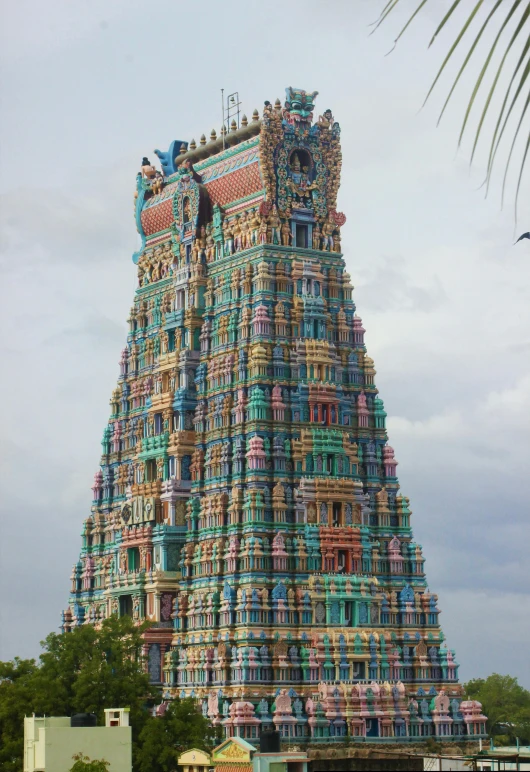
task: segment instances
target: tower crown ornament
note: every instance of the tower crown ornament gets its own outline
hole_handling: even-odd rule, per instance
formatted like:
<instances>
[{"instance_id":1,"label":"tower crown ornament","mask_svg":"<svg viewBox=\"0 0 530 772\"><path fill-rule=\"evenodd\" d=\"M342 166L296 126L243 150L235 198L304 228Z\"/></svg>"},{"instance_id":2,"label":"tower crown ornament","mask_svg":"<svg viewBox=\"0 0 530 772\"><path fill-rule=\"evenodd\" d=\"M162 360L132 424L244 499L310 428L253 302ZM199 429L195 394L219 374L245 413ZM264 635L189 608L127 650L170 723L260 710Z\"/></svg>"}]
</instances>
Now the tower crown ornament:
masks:
<instances>
[{"instance_id":1,"label":"tower crown ornament","mask_svg":"<svg viewBox=\"0 0 530 772\"><path fill-rule=\"evenodd\" d=\"M385 407L376 390L374 361L369 357L341 250L341 230L347 217L336 209L342 162L339 125L329 108L313 122L316 93L289 86L284 105L266 102L263 111L222 137L186 144L174 139L167 152L155 151L162 165L161 172L144 157L136 180L135 219L142 243L134 258L139 278L109 420L103 434L101 464L94 478L92 515L86 519L80 558L72 571L70 604L62 619L65 631L118 613L151 625L144 635L150 679L163 684L165 698L194 696L214 725L223 727L227 737L254 740L262 730L275 726L286 741L344 743L346 737L371 742L421 742L432 736L460 742L484 736L485 719L478 703L462 702L455 653L444 647L436 596L428 592L421 548L413 538L409 500L400 493L395 454L387 439Z\"/></svg>"},{"instance_id":2,"label":"tower crown ornament","mask_svg":"<svg viewBox=\"0 0 530 772\"><path fill-rule=\"evenodd\" d=\"M314 102L318 94L318 91L308 92L298 88L286 87L286 98L284 112L283 114L286 121L291 124L311 124L313 119Z\"/></svg>"}]
</instances>

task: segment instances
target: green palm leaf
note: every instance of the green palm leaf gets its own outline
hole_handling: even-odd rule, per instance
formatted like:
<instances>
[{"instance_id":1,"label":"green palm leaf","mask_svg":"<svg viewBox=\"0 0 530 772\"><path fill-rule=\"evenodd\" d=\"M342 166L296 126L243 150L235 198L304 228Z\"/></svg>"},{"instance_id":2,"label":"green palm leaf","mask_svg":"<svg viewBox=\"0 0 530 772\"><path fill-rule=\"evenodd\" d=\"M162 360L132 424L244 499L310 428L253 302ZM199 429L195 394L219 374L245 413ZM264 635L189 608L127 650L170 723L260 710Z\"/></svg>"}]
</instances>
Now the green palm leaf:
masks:
<instances>
[{"instance_id":1,"label":"green palm leaf","mask_svg":"<svg viewBox=\"0 0 530 772\"><path fill-rule=\"evenodd\" d=\"M527 109L530 97L530 0L496 0L486 9L485 0L454 0L439 22L429 43L429 48L458 11L467 9L467 15L447 53L426 96L424 104L429 98L463 40L468 41L468 46L451 87L442 107L438 122L443 116L454 92L471 60L483 57L464 115L458 141L460 145L475 108L480 113L474 136L470 162L474 159L479 141L485 126L485 120L495 94L499 91L501 74L505 72L509 55L514 54L511 77L508 72L504 95L490 141L485 182L488 193L497 155L503 139L508 138L509 149L503 175L502 190L502 201L512 159L518 155L517 142L529 113ZM526 140L520 149L520 164L515 196L515 216L517 220L517 204L530 143L530 130L526 130ZM376 23L374 31L386 20L399 4L401 0L389 0L384 6ZM429 0L421 0L395 39L396 44ZM479 46L485 32L495 31L493 42L484 48ZM494 72L492 65L496 52L501 58ZM508 33L507 41L503 51L500 43ZM487 88L486 81L493 71L493 80ZM516 51L518 44L522 49L518 58ZM430 0L432 6L436 7L438 0ZM513 32L509 34L510 25L515 25ZM481 12L485 12L485 17L481 22Z\"/></svg>"}]
</instances>

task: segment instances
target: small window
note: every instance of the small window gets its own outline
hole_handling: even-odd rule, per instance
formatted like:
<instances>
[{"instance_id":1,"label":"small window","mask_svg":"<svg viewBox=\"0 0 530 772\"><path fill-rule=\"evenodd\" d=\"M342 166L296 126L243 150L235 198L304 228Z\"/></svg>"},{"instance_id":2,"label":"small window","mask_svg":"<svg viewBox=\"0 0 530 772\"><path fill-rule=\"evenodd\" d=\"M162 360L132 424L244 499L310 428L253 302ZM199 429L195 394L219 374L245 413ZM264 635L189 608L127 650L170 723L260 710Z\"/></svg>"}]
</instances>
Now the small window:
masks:
<instances>
[{"instance_id":1,"label":"small window","mask_svg":"<svg viewBox=\"0 0 530 772\"><path fill-rule=\"evenodd\" d=\"M183 223L185 224L190 222L191 220L191 208L190 201L188 197L185 197L183 201Z\"/></svg>"},{"instance_id":2,"label":"small window","mask_svg":"<svg viewBox=\"0 0 530 772\"><path fill-rule=\"evenodd\" d=\"M163 420L162 413L156 413L154 416L154 430L156 435L162 434L163 430Z\"/></svg>"},{"instance_id":3,"label":"small window","mask_svg":"<svg viewBox=\"0 0 530 772\"><path fill-rule=\"evenodd\" d=\"M138 548L134 547L128 549L128 572L138 571L140 567L140 554Z\"/></svg>"},{"instance_id":4,"label":"small window","mask_svg":"<svg viewBox=\"0 0 530 772\"><path fill-rule=\"evenodd\" d=\"M307 248L308 244L308 226L301 224L296 224L296 248Z\"/></svg>"},{"instance_id":5,"label":"small window","mask_svg":"<svg viewBox=\"0 0 530 772\"><path fill-rule=\"evenodd\" d=\"M132 596L130 595L122 595L120 598L120 617L127 615L132 617L133 613L133 609Z\"/></svg>"}]
</instances>

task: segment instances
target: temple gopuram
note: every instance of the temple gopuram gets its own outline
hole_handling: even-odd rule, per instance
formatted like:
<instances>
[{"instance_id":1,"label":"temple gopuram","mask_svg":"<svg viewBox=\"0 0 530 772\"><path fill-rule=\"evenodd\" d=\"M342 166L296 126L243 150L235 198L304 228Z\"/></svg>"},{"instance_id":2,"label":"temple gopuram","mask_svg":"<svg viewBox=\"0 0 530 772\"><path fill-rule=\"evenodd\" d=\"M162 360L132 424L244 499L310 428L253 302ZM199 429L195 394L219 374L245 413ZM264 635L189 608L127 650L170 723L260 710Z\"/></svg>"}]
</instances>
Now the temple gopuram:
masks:
<instances>
[{"instance_id":1,"label":"temple gopuram","mask_svg":"<svg viewBox=\"0 0 530 772\"><path fill-rule=\"evenodd\" d=\"M463 699L454 652L447 647L439 622L438 598L427 587L421 546L412 537L410 500L400 492L395 454L387 439L384 404L376 389L374 362L368 355L341 249L341 228L347 218L336 208L341 172L340 127L328 109L314 122L315 93L288 87L284 104L266 102L263 111L190 144L173 141L167 152L156 151L161 171L144 158L136 181L135 217L142 244L134 257L138 282L108 421L103 433L101 463L94 480L92 510L83 527L81 555L73 570L69 608L63 615L63 631L117 614L151 623L145 634L146 666L153 682L162 684L164 698L194 696L214 725L250 742L267 729L277 729L287 743L422 742L430 738L460 743L486 736L481 704Z\"/></svg>"}]
</instances>

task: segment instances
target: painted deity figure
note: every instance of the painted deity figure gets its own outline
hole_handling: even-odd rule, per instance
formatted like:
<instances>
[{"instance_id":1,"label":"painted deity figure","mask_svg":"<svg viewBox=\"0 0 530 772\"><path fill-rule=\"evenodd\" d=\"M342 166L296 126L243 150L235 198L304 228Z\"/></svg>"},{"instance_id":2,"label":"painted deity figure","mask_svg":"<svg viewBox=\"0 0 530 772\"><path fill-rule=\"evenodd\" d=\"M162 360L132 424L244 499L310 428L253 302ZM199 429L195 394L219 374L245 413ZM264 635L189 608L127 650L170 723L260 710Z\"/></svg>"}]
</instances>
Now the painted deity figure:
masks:
<instances>
[{"instance_id":1,"label":"painted deity figure","mask_svg":"<svg viewBox=\"0 0 530 772\"><path fill-rule=\"evenodd\" d=\"M268 237L268 219L266 215L262 215L260 220L258 234L258 240L259 244L266 244Z\"/></svg>"},{"instance_id":2,"label":"painted deity figure","mask_svg":"<svg viewBox=\"0 0 530 772\"><path fill-rule=\"evenodd\" d=\"M254 209L252 213L249 224L250 225L251 241L251 247L258 244L259 235L260 219L258 209Z\"/></svg>"},{"instance_id":3,"label":"painted deity figure","mask_svg":"<svg viewBox=\"0 0 530 772\"><path fill-rule=\"evenodd\" d=\"M231 226L228 220L225 220L222 227L223 231L224 244L223 253L226 256L232 255L234 250L234 246L233 231Z\"/></svg>"},{"instance_id":4,"label":"painted deity figure","mask_svg":"<svg viewBox=\"0 0 530 772\"><path fill-rule=\"evenodd\" d=\"M213 237L212 227L209 223L206 230L206 259L208 263L213 262L215 255L215 243Z\"/></svg>"},{"instance_id":5,"label":"painted deity figure","mask_svg":"<svg viewBox=\"0 0 530 772\"><path fill-rule=\"evenodd\" d=\"M321 232L320 227L318 222L316 222L313 228L312 239L312 246L314 250L320 250Z\"/></svg>"},{"instance_id":6,"label":"painted deity figure","mask_svg":"<svg viewBox=\"0 0 530 772\"><path fill-rule=\"evenodd\" d=\"M241 226L241 248L246 249L251 246L250 237L249 221L244 211L241 216L240 222Z\"/></svg>"},{"instance_id":7,"label":"painted deity figure","mask_svg":"<svg viewBox=\"0 0 530 772\"><path fill-rule=\"evenodd\" d=\"M163 185L163 181L164 179L162 174L156 169L151 188L155 195L161 192Z\"/></svg>"},{"instance_id":8,"label":"painted deity figure","mask_svg":"<svg viewBox=\"0 0 530 772\"><path fill-rule=\"evenodd\" d=\"M328 216L322 227L322 234L323 244L322 246L324 250L333 251L334 243L333 238L333 234L334 226L332 222Z\"/></svg>"},{"instance_id":9,"label":"painted deity figure","mask_svg":"<svg viewBox=\"0 0 530 772\"><path fill-rule=\"evenodd\" d=\"M302 203L307 207L311 207L312 201L312 191L317 188L316 182L311 182L310 177L310 171L308 166L303 166L300 184L300 191L304 194L302 197Z\"/></svg>"},{"instance_id":10,"label":"painted deity figure","mask_svg":"<svg viewBox=\"0 0 530 772\"><path fill-rule=\"evenodd\" d=\"M280 231L281 223L276 205L274 204L271 211L269 218L269 225L271 230L271 234L270 243L279 245L281 242L281 238Z\"/></svg>"},{"instance_id":11,"label":"painted deity figure","mask_svg":"<svg viewBox=\"0 0 530 772\"><path fill-rule=\"evenodd\" d=\"M201 226L200 231L200 235L198 239L197 239L199 250L198 258L199 256L199 263L206 259L206 253L207 237L206 230L205 226Z\"/></svg>"},{"instance_id":12,"label":"painted deity figure","mask_svg":"<svg viewBox=\"0 0 530 772\"><path fill-rule=\"evenodd\" d=\"M333 126L334 120L331 109L325 110L323 115L319 116L317 123L320 129L329 129Z\"/></svg>"},{"instance_id":13,"label":"painted deity figure","mask_svg":"<svg viewBox=\"0 0 530 772\"><path fill-rule=\"evenodd\" d=\"M236 216L233 226L233 234L234 238L233 241L234 251L236 252L242 250L242 230L239 216Z\"/></svg>"},{"instance_id":14,"label":"painted deity figure","mask_svg":"<svg viewBox=\"0 0 530 772\"><path fill-rule=\"evenodd\" d=\"M151 278L153 282L158 281L160 277L160 265L156 258L159 256L155 254L151 261L152 270L151 274Z\"/></svg>"},{"instance_id":15,"label":"painted deity figure","mask_svg":"<svg viewBox=\"0 0 530 772\"><path fill-rule=\"evenodd\" d=\"M285 122L291 125L297 125L306 126L311 124L313 117L314 102L318 93L317 91L311 92L307 92L298 88L288 87L286 90L286 97L285 106L282 114Z\"/></svg>"},{"instance_id":16,"label":"painted deity figure","mask_svg":"<svg viewBox=\"0 0 530 772\"><path fill-rule=\"evenodd\" d=\"M294 153L292 157L290 168L290 176L291 184L297 187L300 185L302 177L300 160L298 154Z\"/></svg>"},{"instance_id":17,"label":"painted deity figure","mask_svg":"<svg viewBox=\"0 0 530 772\"><path fill-rule=\"evenodd\" d=\"M139 259L138 268L138 272L139 282L141 286L147 286L151 281L151 264L148 256L144 253Z\"/></svg>"},{"instance_id":18,"label":"painted deity figure","mask_svg":"<svg viewBox=\"0 0 530 772\"><path fill-rule=\"evenodd\" d=\"M190 201L188 197L184 197L183 208L183 222L186 223L191 222L191 210Z\"/></svg>"},{"instance_id":19,"label":"painted deity figure","mask_svg":"<svg viewBox=\"0 0 530 772\"><path fill-rule=\"evenodd\" d=\"M289 172L288 186L293 197L293 207L298 208L302 207L311 208L312 204L312 191L317 187L316 183L312 183L310 179L309 166L305 164L302 168L298 153L295 152L292 156Z\"/></svg>"},{"instance_id":20,"label":"painted deity figure","mask_svg":"<svg viewBox=\"0 0 530 772\"><path fill-rule=\"evenodd\" d=\"M152 180L154 179L156 174L156 170L154 166L150 164L148 157L143 157L141 167L141 171L142 175L145 179Z\"/></svg>"},{"instance_id":21,"label":"painted deity figure","mask_svg":"<svg viewBox=\"0 0 530 772\"><path fill-rule=\"evenodd\" d=\"M291 242L291 231L288 220L285 220L282 224L281 229L282 246L289 246Z\"/></svg>"}]
</instances>

